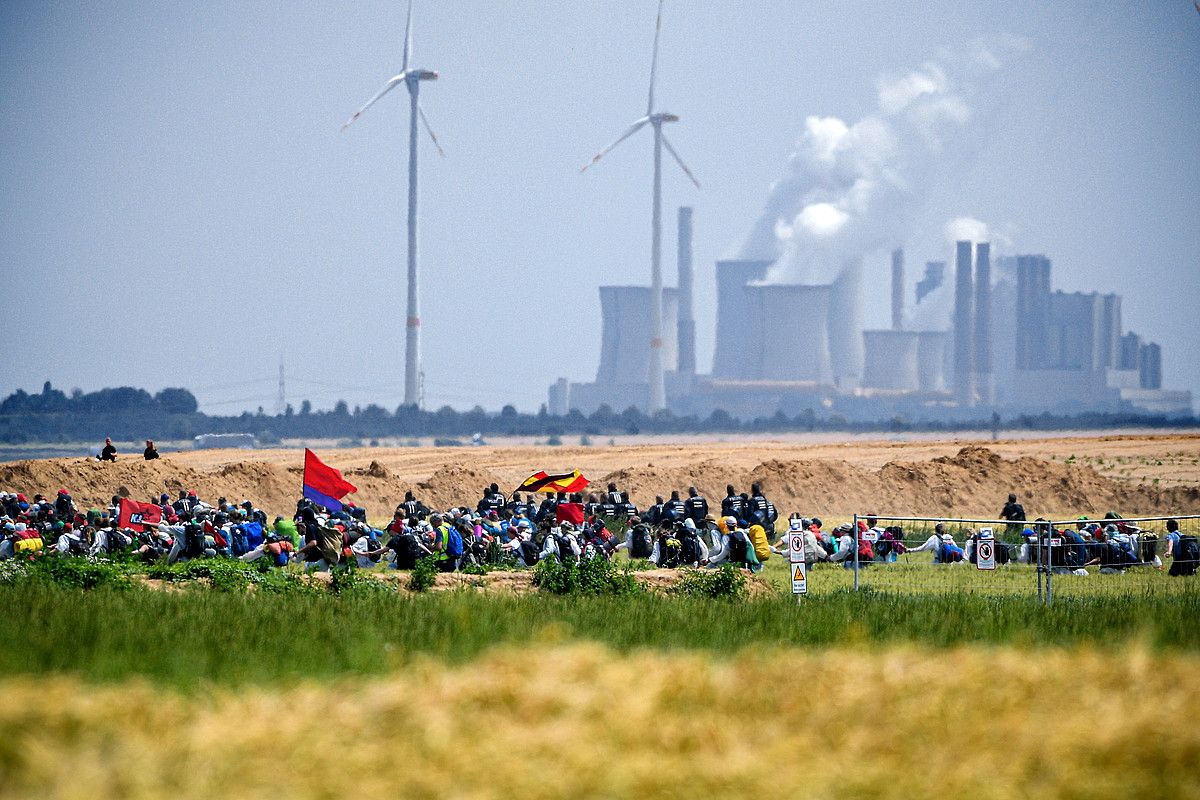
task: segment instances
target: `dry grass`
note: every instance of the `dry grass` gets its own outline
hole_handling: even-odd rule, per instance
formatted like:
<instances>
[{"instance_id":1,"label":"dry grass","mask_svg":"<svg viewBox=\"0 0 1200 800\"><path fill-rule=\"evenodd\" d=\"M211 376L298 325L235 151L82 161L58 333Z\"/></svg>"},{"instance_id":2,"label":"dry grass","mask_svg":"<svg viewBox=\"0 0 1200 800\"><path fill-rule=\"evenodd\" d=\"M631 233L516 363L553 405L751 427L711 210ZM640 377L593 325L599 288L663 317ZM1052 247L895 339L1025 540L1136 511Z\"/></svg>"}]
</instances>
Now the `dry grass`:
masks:
<instances>
[{"instance_id":1,"label":"dry grass","mask_svg":"<svg viewBox=\"0 0 1200 800\"><path fill-rule=\"evenodd\" d=\"M332 684L222 690L186 695L140 682L98 687L70 678L8 680L0 685L0 786L8 798L203 798L444 797L779 797L1166 798L1199 796L1200 727L1195 720L1198 656L1153 653L1134 646L1120 651L991 649L841 648L828 651L771 650L720 660L701 654L635 652L622 656L602 647L544 641L533 648L494 651L459 668L424 660L384 678L348 679Z\"/></svg>"}]
</instances>

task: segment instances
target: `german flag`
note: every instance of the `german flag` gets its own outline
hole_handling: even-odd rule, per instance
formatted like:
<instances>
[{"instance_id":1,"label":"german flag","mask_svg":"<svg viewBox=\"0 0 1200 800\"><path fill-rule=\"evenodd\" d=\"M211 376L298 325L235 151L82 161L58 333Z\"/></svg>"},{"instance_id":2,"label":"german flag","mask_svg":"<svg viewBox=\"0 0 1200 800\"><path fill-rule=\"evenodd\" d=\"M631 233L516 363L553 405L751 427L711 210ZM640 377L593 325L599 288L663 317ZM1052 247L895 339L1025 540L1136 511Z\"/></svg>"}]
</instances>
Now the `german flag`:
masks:
<instances>
[{"instance_id":1,"label":"german flag","mask_svg":"<svg viewBox=\"0 0 1200 800\"><path fill-rule=\"evenodd\" d=\"M589 484L589 480L578 469L569 473L551 474L541 470L528 478L514 491L538 492L552 494L559 492L570 493L582 491Z\"/></svg>"}]
</instances>

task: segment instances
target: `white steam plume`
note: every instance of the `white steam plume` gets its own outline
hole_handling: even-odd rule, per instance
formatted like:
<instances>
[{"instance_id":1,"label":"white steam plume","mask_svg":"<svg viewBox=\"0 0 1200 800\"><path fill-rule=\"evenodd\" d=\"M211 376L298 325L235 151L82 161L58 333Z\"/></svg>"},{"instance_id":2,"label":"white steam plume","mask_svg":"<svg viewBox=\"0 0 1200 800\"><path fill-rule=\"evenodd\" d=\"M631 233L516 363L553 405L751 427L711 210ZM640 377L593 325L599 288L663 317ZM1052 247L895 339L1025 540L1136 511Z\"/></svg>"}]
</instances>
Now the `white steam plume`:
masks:
<instances>
[{"instance_id":1,"label":"white steam plume","mask_svg":"<svg viewBox=\"0 0 1200 800\"><path fill-rule=\"evenodd\" d=\"M765 208L740 250L740 258L775 260L768 282L828 283L836 277L844 265L905 240L911 215L920 205L940 159L950 143L968 128L972 115L969 99L982 78L1001 68L1001 55L1025 49L1024 43L1009 37L989 45L978 41L964 54L947 53L903 75L881 77L878 81L878 107L874 113L850 125L835 117L808 116L787 173L773 185Z\"/></svg>"}]
</instances>

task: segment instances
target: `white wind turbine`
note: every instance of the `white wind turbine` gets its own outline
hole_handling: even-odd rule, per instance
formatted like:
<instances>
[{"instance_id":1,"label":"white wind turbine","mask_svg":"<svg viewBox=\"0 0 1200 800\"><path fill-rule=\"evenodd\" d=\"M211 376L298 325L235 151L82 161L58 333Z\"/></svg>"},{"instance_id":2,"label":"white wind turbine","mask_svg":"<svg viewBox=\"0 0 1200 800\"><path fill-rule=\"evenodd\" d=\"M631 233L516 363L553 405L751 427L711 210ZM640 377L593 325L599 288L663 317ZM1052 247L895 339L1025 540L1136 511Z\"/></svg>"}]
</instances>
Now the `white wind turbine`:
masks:
<instances>
[{"instance_id":1,"label":"white wind turbine","mask_svg":"<svg viewBox=\"0 0 1200 800\"><path fill-rule=\"evenodd\" d=\"M661 154L664 146L690 180L699 188L700 184L667 139L662 129L663 124L677 122L680 118L674 114L655 111L655 83L658 51L661 28L663 0L659 0L650 77L649 95L646 115L636 121L617 139L598 153L581 171L585 171L618 145L648 124L652 126L654 134L653 162L654 166L652 212L651 297L650 323L651 327L650 355L648 376L649 390L649 411L653 413L666 407L662 345L662 296L663 292L661 262Z\"/></svg>"},{"instance_id":2,"label":"white wind turbine","mask_svg":"<svg viewBox=\"0 0 1200 800\"><path fill-rule=\"evenodd\" d=\"M404 84L410 95L408 216L407 297L405 384L404 405L420 405L420 323L417 285L417 191L418 179L417 158L418 118L425 127L440 155L444 153L419 103L419 89L421 81L438 79L438 72L412 67L412 0L410 0L406 24L402 71L386 83L383 88L355 113L342 127L343 131L361 116L365 111L398 85Z\"/></svg>"}]
</instances>

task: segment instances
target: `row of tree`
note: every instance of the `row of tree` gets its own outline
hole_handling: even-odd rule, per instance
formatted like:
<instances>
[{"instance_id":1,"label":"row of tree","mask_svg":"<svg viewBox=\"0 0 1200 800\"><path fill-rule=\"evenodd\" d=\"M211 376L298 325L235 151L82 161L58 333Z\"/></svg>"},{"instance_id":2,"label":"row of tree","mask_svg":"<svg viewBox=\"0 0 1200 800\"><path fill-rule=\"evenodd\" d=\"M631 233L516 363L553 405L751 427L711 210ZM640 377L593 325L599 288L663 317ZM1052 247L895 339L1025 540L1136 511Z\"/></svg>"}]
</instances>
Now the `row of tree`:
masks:
<instances>
[{"instance_id":1,"label":"row of tree","mask_svg":"<svg viewBox=\"0 0 1200 800\"><path fill-rule=\"evenodd\" d=\"M677 416L668 411L648 415L632 407L618 412L604 405L588 416L574 410L563 416L550 416L544 405L536 414L522 413L509 404L499 412L488 412L479 406L460 412L446 405L435 412L402 405L393 412L375 404L351 408L341 400L330 410L315 411L306 399L297 412L290 404L282 414L267 415L262 408L231 417L200 414L195 396L185 388L166 388L154 394L132 387L108 388L86 394L78 390L67 394L46 383L39 395L19 390L0 402L0 442L11 444L91 441L109 436L119 440L180 440L211 433L251 433L268 443L284 438L341 438L358 439L493 436L559 437L564 435L601 436L719 432L776 433L794 431L946 431L987 429L997 422L992 419L912 422L901 417L867 422L849 420L837 414L817 414L810 408L792 417L780 411L770 417L742 421L719 409L706 416ZM1025 415L1003 421L1004 427L1037 430L1151 426L1156 427L1191 427L1197 424L1196 418L1172 419L1132 415L1090 414L1074 415Z\"/></svg>"}]
</instances>

